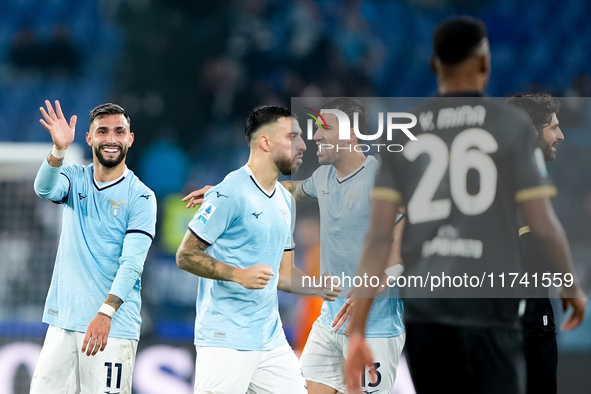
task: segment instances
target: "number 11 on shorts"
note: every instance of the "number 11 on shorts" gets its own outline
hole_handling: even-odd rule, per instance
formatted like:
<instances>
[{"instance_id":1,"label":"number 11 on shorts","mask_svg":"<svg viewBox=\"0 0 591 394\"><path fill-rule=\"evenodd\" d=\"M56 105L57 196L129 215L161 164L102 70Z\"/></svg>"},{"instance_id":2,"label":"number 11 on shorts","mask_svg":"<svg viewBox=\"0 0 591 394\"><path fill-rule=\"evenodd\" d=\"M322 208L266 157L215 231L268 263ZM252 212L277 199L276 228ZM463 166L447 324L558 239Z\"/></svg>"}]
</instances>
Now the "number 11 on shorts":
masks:
<instances>
[{"instance_id":1,"label":"number 11 on shorts","mask_svg":"<svg viewBox=\"0 0 591 394\"><path fill-rule=\"evenodd\" d=\"M105 364L104 364L107 368L106 387L108 388L112 388L112 381L113 363L109 362L105 362ZM120 389L121 385L122 365L122 363L114 363L115 367L117 370L117 374L116 385L115 389Z\"/></svg>"}]
</instances>

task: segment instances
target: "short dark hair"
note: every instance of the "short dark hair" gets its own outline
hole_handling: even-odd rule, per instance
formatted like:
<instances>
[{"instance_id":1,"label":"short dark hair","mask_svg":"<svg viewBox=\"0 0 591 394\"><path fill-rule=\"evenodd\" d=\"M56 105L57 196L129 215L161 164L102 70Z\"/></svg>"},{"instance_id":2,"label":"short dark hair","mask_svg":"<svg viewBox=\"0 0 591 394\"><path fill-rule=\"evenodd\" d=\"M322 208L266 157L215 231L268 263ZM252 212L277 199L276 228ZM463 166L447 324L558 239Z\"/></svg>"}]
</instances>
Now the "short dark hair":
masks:
<instances>
[{"instance_id":1,"label":"short dark hair","mask_svg":"<svg viewBox=\"0 0 591 394\"><path fill-rule=\"evenodd\" d=\"M92 124L95 119L99 119L105 116L110 115L118 115L120 114L124 116L130 126L130 119L129 115L125 112L124 108L116 104L112 103L104 103L94 108L90 111L90 115L89 124Z\"/></svg>"},{"instance_id":2,"label":"short dark hair","mask_svg":"<svg viewBox=\"0 0 591 394\"><path fill-rule=\"evenodd\" d=\"M341 111L345 113L349 118L351 126L352 128L355 113L358 113L358 127L360 133L364 133L368 130L368 125L367 114L363 105L357 98L347 97L340 97L331 99L322 104L321 109L336 109Z\"/></svg>"},{"instance_id":3,"label":"short dark hair","mask_svg":"<svg viewBox=\"0 0 591 394\"><path fill-rule=\"evenodd\" d=\"M251 111L248 116L245 127L245 136L248 143L250 143L253 134L261 127L274 122L281 118L289 118L293 116L290 110L284 107L278 106L258 106Z\"/></svg>"},{"instance_id":4,"label":"short dark hair","mask_svg":"<svg viewBox=\"0 0 591 394\"><path fill-rule=\"evenodd\" d=\"M560 103L557 99L546 93L536 93L532 94L517 94L508 99L508 103L525 111L530 116L533 127L540 133L542 133L544 128L550 124L552 119L552 114L558 114L560 107Z\"/></svg>"},{"instance_id":5,"label":"short dark hair","mask_svg":"<svg viewBox=\"0 0 591 394\"><path fill-rule=\"evenodd\" d=\"M433 56L437 58L445 65L456 65L462 62L472 55L473 51L480 45L483 39L487 38L487 29L485 24L482 20L468 16L462 16L446 20L437 26L434 32L432 41L433 51Z\"/></svg>"}]
</instances>

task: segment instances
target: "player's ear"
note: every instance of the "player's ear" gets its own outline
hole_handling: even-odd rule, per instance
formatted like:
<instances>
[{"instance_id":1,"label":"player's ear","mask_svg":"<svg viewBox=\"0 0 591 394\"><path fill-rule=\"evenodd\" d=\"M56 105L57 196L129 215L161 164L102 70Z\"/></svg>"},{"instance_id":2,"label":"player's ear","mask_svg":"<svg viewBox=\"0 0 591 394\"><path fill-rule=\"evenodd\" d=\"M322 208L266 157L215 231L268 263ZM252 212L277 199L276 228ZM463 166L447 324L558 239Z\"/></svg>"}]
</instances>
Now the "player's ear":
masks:
<instances>
[{"instance_id":1,"label":"player's ear","mask_svg":"<svg viewBox=\"0 0 591 394\"><path fill-rule=\"evenodd\" d=\"M436 55L431 55L429 62L429 65L432 72L436 75L437 75L437 58L434 56Z\"/></svg>"},{"instance_id":2,"label":"player's ear","mask_svg":"<svg viewBox=\"0 0 591 394\"><path fill-rule=\"evenodd\" d=\"M86 134L86 140L89 146L92 146L92 141L90 132L89 130Z\"/></svg>"},{"instance_id":3,"label":"player's ear","mask_svg":"<svg viewBox=\"0 0 591 394\"><path fill-rule=\"evenodd\" d=\"M268 135L266 134L261 134L258 138L257 140L260 148L264 151L266 152L270 152L271 148L270 140Z\"/></svg>"},{"instance_id":4,"label":"player's ear","mask_svg":"<svg viewBox=\"0 0 591 394\"><path fill-rule=\"evenodd\" d=\"M130 132L129 141L129 147L131 147L134 141L134 133L132 132Z\"/></svg>"},{"instance_id":5,"label":"player's ear","mask_svg":"<svg viewBox=\"0 0 591 394\"><path fill-rule=\"evenodd\" d=\"M488 74L489 72L489 63L486 55L479 55L479 71L483 74Z\"/></svg>"},{"instance_id":6,"label":"player's ear","mask_svg":"<svg viewBox=\"0 0 591 394\"><path fill-rule=\"evenodd\" d=\"M354 128L350 128L349 132L349 136L347 142L349 145L358 143L357 142L357 139L354 130Z\"/></svg>"}]
</instances>

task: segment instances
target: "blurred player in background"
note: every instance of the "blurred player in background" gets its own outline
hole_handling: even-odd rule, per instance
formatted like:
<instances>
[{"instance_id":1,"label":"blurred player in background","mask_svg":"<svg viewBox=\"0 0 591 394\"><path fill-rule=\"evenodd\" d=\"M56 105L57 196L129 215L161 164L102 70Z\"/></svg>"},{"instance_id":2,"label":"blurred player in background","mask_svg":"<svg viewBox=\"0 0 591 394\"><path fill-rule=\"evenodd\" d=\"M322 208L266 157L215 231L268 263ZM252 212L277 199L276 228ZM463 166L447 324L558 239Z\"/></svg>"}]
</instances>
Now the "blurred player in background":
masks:
<instances>
[{"instance_id":1,"label":"blurred player in background","mask_svg":"<svg viewBox=\"0 0 591 394\"><path fill-rule=\"evenodd\" d=\"M140 278L146 256L155 234L156 212L155 195L125 165L126 153L134 140L129 117L121 107L111 103L100 105L90 112L90 126L86 139L93 152L93 164L85 167L77 165L61 166L68 148L74 139L77 116L73 116L68 123L57 100L54 107L46 100L46 109L40 108L43 117L40 121L51 135L54 145L53 149L41 166L34 183L35 191L39 196L64 206L62 231L51 284L44 311L43 321L49 325L44 344L31 382L31 394L65 393L99 393L112 392L131 393L132 375L140 332Z\"/></svg>"},{"instance_id":2,"label":"blurred player in background","mask_svg":"<svg viewBox=\"0 0 591 394\"><path fill-rule=\"evenodd\" d=\"M333 276L353 278L357 271L363 238L367 229L370 206L370 195L378 165L376 157L365 155L354 148L359 142L351 127L349 140L339 140L339 121L334 114L324 113L325 124L318 128L314 135L320 167L307 180L290 182L289 187L297 202L317 200L320 210L320 245L321 251L320 272L328 272ZM310 394L345 393L345 382L343 371L347 342L345 321L354 298L341 297L334 302L324 302L320 316L313 325L300 360ZM377 299L371 311L365 333L373 356L372 370L380 377L373 382L364 374L364 389L377 394L390 394L396 377L396 370L404 344L405 332L402 320L403 306L396 289L388 287L381 298ZM359 131L364 134L367 130L367 116L364 106L356 98L337 98L328 101L322 105L322 109L339 110L346 114L352 127L354 114L358 114ZM401 231L394 237L400 242ZM345 285L343 290L353 290Z\"/></svg>"},{"instance_id":3,"label":"blurred player in background","mask_svg":"<svg viewBox=\"0 0 591 394\"><path fill-rule=\"evenodd\" d=\"M556 329L553 310L547 287L531 287L529 295L532 297L527 299L527 305L522 319L524 334L525 355L527 370L527 394L557 394L557 368L558 360L556 336ZM517 95L509 99L508 103L525 111L531 117L531 123L546 161L552 161L556 156L556 147L564 138L557 116L560 106L560 102L546 93ZM541 279L549 271L553 271L551 265L536 243L529 228L521 219L519 231L522 263L525 271L531 274L537 273Z\"/></svg>"},{"instance_id":4,"label":"blurred player in background","mask_svg":"<svg viewBox=\"0 0 591 394\"><path fill-rule=\"evenodd\" d=\"M414 129L418 141L398 140L404 147L403 153L385 154L372 194L371 220L363 251L360 272L377 275L385 269L397 210L405 205L407 222L402 241L402 256L408 276L446 275L456 277L479 272L520 272L519 244L516 209L519 205L534 237L545 254L561 274L572 273L572 264L567 240L548 199L556 190L548 183L543 160L536 159L534 152L536 148L530 125L525 115L503 104L482 97L490 73L490 55L485 24L476 18L462 17L445 21L436 28L433 38L432 68L438 79L438 97L412 111L423 119L433 118ZM525 368L517 300L506 298L474 298L475 289L441 289L431 292L418 286L404 289L408 360L417 394L446 392L492 394L525 393ZM364 338L365 322L373 299L359 298L352 316L346 372L348 394L359 393L359 373L374 360ZM564 328L571 329L583 321L586 298L575 280L572 287L562 289L563 301L574 308ZM431 248L435 243L451 242L476 248ZM372 289L359 289L360 297L372 297Z\"/></svg>"},{"instance_id":5,"label":"blurred player in background","mask_svg":"<svg viewBox=\"0 0 591 394\"><path fill-rule=\"evenodd\" d=\"M301 164L305 145L301 137L301 129L287 108L264 105L255 109L248 116L245 131L250 150L250 156L247 164L226 176L221 183L208 190L177 252L177 263L180 268L199 276L195 338L197 352L195 386L195 393L221 392L226 393L303 393L307 392L297 359L285 338L278 310L277 289L292 292L334 299L336 295L319 288L303 288L295 285L302 282L303 273L293 265L291 212L292 196L277 180L280 174L289 175Z\"/></svg>"}]
</instances>

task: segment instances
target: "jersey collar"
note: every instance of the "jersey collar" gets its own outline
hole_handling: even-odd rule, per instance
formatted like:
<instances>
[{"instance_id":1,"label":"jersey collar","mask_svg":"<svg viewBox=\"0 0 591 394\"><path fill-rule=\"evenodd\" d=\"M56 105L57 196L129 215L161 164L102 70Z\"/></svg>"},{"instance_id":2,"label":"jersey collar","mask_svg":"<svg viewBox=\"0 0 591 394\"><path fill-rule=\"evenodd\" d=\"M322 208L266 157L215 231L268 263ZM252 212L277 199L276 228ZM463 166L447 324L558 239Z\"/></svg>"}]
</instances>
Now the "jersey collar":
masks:
<instances>
[{"instance_id":1,"label":"jersey collar","mask_svg":"<svg viewBox=\"0 0 591 394\"><path fill-rule=\"evenodd\" d=\"M100 191L104 190L113 186L114 186L122 181L123 181L130 171L126 165L124 171L121 176L114 180L106 182L102 182L102 183L97 181L94 176L94 170L93 173L93 183L96 189Z\"/></svg>"},{"instance_id":2,"label":"jersey collar","mask_svg":"<svg viewBox=\"0 0 591 394\"><path fill-rule=\"evenodd\" d=\"M273 190L270 194L266 192L264 188L259 184L254 175L247 163L243 167L250 176L250 177L255 184L266 196L270 198L274 195L277 188L277 182L276 182Z\"/></svg>"},{"instance_id":3,"label":"jersey collar","mask_svg":"<svg viewBox=\"0 0 591 394\"><path fill-rule=\"evenodd\" d=\"M340 184L352 178L360 172L361 172L370 161L375 159L374 157L370 155L371 156L367 156L363 163L354 171L349 175L348 175L343 178L339 178L335 172L335 177L338 183Z\"/></svg>"}]
</instances>

